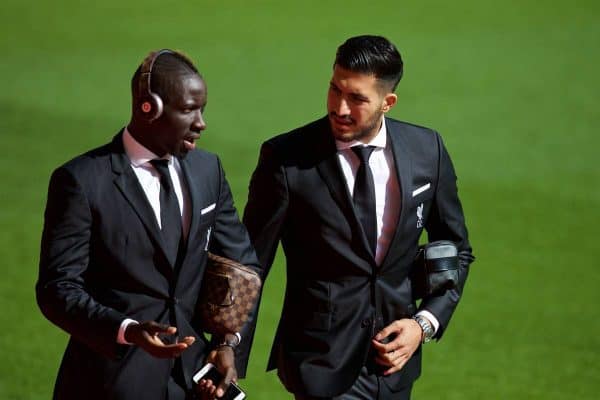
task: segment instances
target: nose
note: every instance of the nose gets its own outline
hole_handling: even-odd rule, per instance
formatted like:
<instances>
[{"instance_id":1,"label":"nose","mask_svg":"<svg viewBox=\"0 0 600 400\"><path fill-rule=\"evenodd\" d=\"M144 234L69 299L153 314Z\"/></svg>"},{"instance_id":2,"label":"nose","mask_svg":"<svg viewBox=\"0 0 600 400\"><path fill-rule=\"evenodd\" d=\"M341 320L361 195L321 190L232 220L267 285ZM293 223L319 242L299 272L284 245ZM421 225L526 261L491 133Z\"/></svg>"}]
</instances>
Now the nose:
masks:
<instances>
[{"instance_id":1,"label":"nose","mask_svg":"<svg viewBox=\"0 0 600 400\"><path fill-rule=\"evenodd\" d=\"M205 129L206 128L206 124L203 117L201 109L196 111L193 122L193 126L196 130L201 131Z\"/></svg>"},{"instance_id":2,"label":"nose","mask_svg":"<svg viewBox=\"0 0 600 400\"><path fill-rule=\"evenodd\" d=\"M337 103L334 108L335 113L339 116L345 116L350 114L350 110L347 100L342 97L340 97L337 102Z\"/></svg>"}]
</instances>

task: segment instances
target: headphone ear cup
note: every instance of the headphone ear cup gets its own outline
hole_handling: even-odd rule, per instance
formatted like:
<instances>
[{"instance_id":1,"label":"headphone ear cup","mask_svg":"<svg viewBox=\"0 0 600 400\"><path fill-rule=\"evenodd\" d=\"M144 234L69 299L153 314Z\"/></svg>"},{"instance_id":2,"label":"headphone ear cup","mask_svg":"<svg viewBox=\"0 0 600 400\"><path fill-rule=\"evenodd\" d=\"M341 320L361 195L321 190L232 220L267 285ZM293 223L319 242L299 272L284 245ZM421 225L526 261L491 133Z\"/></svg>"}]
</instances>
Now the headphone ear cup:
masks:
<instances>
[{"instance_id":1,"label":"headphone ear cup","mask_svg":"<svg viewBox=\"0 0 600 400\"><path fill-rule=\"evenodd\" d=\"M163 102L161 98L161 97L154 93L150 93L151 98L154 102L154 115L153 115L151 120L157 119L158 118L162 115L163 111Z\"/></svg>"},{"instance_id":2,"label":"headphone ear cup","mask_svg":"<svg viewBox=\"0 0 600 400\"><path fill-rule=\"evenodd\" d=\"M153 93L149 93L148 99L141 104L141 111L143 112L150 122L160 117L163 111L163 103L161 98L157 95Z\"/></svg>"}]
</instances>

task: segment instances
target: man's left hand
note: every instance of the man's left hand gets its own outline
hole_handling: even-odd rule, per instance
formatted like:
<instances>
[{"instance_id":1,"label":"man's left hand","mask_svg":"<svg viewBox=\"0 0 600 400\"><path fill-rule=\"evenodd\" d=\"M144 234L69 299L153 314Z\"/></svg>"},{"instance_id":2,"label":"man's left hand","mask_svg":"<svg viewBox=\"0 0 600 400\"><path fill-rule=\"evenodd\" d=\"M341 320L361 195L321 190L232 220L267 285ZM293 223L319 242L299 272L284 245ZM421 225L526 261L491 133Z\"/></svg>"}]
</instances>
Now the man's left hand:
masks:
<instances>
[{"instance_id":1,"label":"man's left hand","mask_svg":"<svg viewBox=\"0 0 600 400\"><path fill-rule=\"evenodd\" d=\"M393 322L378 333L372 340L372 344L377 353L376 362L379 364L390 368L384 371L384 375L389 375L400 370L406 363L417 349L421 343L422 335L422 330L418 323L412 319L401 319ZM391 335L395 335L394 339L388 343L381 343L381 341Z\"/></svg>"}]
</instances>

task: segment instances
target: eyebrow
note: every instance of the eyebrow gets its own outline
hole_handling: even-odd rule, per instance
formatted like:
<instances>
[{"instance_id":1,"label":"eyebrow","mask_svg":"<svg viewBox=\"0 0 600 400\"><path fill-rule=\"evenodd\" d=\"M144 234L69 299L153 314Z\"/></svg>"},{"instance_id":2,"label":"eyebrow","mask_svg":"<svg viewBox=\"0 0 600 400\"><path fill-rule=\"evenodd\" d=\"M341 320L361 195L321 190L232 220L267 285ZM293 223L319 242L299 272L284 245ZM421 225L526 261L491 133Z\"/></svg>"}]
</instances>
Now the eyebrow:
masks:
<instances>
[{"instance_id":1,"label":"eyebrow","mask_svg":"<svg viewBox=\"0 0 600 400\"><path fill-rule=\"evenodd\" d=\"M201 109L203 112L206 107L207 102L187 101L181 101L183 102L179 103L178 107L182 109Z\"/></svg>"},{"instance_id":2,"label":"eyebrow","mask_svg":"<svg viewBox=\"0 0 600 400\"><path fill-rule=\"evenodd\" d=\"M369 101L369 98L359 92L350 92L349 95L353 98L357 100L365 101ZM341 89L332 81L330 81L330 87L334 88L337 90L341 91Z\"/></svg>"}]
</instances>

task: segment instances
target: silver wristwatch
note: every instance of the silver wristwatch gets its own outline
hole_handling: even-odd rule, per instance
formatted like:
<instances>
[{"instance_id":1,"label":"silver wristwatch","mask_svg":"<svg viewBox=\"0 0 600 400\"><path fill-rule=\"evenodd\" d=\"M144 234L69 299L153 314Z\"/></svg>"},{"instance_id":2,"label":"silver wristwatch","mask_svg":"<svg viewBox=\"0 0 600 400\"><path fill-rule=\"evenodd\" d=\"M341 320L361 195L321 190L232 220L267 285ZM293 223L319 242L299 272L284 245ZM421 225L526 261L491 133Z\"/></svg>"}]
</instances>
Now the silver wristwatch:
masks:
<instances>
[{"instance_id":1,"label":"silver wristwatch","mask_svg":"<svg viewBox=\"0 0 600 400\"><path fill-rule=\"evenodd\" d=\"M423 332L422 342L424 343L429 342L432 338L434 334L434 332L432 324L425 318L420 315L416 315L412 318L419 324Z\"/></svg>"},{"instance_id":2,"label":"silver wristwatch","mask_svg":"<svg viewBox=\"0 0 600 400\"><path fill-rule=\"evenodd\" d=\"M225 335L225 336L222 341L219 342L216 347L221 347L226 346L231 348L234 349L241 343L241 337L240 333L236 332L236 333Z\"/></svg>"}]
</instances>

